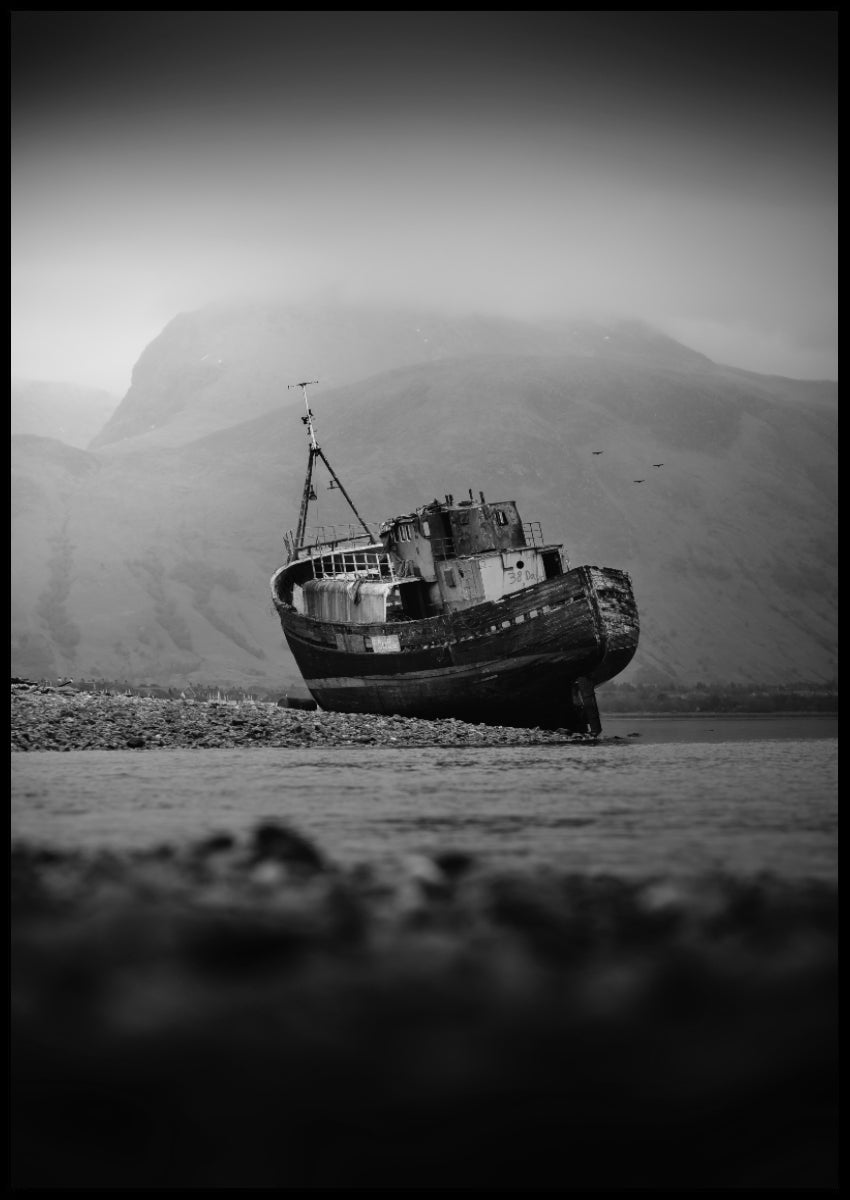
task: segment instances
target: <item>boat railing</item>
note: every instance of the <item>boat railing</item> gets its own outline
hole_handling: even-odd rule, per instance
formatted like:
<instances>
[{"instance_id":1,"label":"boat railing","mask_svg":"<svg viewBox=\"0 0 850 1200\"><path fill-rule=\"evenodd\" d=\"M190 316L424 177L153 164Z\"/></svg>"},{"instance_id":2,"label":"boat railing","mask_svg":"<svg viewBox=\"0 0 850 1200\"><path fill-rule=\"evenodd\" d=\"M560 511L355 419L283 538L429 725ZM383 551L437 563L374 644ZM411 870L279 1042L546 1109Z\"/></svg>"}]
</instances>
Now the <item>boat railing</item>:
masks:
<instances>
[{"instance_id":1,"label":"boat railing","mask_svg":"<svg viewBox=\"0 0 850 1200\"><path fill-rule=\"evenodd\" d=\"M313 536L310 541L305 540L304 545L312 551L316 549L333 548L342 545L353 545L357 546L374 544L375 541L362 531L358 531L356 526L350 525L324 525L313 527L312 532Z\"/></svg>"},{"instance_id":2,"label":"boat railing","mask_svg":"<svg viewBox=\"0 0 850 1200\"><path fill-rule=\"evenodd\" d=\"M313 576L318 579L354 580L358 579L394 581L399 577L386 550L377 550L359 549L353 546L341 547L312 557Z\"/></svg>"},{"instance_id":3,"label":"boat railing","mask_svg":"<svg viewBox=\"0 0 850 1200\"><path fill-rule=\"evenodd\" d=\"M306 539L296 546L295 535L291 530L283 534L283 540L289 556L288 561L312 558L325 552L336 551L340 548L359 548L376 545L377 540L365 533L357 533L353 526L346 527L330 526L314 527L312 539Z\"/></svg>"}]
</instances>

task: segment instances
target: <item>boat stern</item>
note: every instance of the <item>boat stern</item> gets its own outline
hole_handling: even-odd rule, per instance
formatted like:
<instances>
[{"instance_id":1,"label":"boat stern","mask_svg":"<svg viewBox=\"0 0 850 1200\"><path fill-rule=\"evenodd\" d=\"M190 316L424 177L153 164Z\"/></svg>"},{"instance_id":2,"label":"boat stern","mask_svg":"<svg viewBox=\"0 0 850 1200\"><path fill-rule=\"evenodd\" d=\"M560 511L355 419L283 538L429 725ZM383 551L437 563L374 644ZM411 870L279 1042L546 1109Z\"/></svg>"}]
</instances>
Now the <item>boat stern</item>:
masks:
<instances>
[{"instance_id":1,"label":"boat stern","mask_svg":"<svg viewBox=\"0 0 850 1200\"><path fill-rule=\"evenodd\" d=\"M592 685L597 686L617 676L628 666L637 650L640 632L639 615L630 577L627 572L612 568L586 567L590 591L596 611L602 653L599 661L589 675Z\"/></svg>"}]
</instances>

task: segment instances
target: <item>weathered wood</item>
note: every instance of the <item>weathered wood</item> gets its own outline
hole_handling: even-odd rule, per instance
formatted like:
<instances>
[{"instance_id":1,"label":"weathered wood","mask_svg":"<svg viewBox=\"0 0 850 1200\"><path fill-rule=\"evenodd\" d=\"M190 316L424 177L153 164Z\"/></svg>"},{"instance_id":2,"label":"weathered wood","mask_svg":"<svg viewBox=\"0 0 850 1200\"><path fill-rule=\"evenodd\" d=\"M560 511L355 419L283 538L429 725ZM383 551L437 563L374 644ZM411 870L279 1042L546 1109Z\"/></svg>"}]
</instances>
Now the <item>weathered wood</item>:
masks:
<instances>
[{"instance_id":1,"label":"weathered wood","mask_svg":"<svg viewBox=\"0 0 850 1200\"><path fill-rule=\"evenodd\" d=\"M308 688L322 709L353 712L392 712L412 716L456 716L469 720L544 727L592 727L599 733L598 708L592 718L592 688L619 673L635 653L639 631L637 612L628 577L620 571L581 567L497 602L431 618L373 626L322 623L279 606L282 628ZM397 652L375 652L366 642L396 638ZM573 699L573 686L579 678L586 680L579 703ZM601 603L597 592L604 583L605 595Z\"/></svg>"},{"instance_id":2,"label":"weathered wood","mask_svg":"<svg viewBox=\"0 0 850 1200\"><path fill-rule=\"evenodd\" d=\"M617 675L632 659L639 640L639 619L629 577L624 571L587 565L570 569L560 545L544 543L537 523L523 523L513 501L475 503L471 497L456 504L452 495L382 524L379 540L302 547L271 579L272 597L287 641L311 695L321 708L340 712L381 713L430 718L456 717L475 722L568 729L597 735L602 730L594 688Z\"/></svg>"}]
</instances>

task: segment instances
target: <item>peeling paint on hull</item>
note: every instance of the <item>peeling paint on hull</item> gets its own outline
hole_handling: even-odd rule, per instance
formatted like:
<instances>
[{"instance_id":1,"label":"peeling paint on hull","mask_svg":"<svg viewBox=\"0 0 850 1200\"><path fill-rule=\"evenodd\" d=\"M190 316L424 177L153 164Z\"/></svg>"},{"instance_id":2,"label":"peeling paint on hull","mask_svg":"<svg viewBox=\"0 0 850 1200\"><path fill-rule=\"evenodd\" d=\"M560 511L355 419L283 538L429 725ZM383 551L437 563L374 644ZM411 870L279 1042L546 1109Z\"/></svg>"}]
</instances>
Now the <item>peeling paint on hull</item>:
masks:
<instances>
[{"instance_id":1,"label":"peeling paint on hull","mask_svg":"<svg viewBox=\"0 0 850 1200\"><path fill-rule=\"evenodd\" d=\"M584 566L495 601L428 618L364 626L321 621L295 612L275 599L283 631L311 695L322 708L333 711L395 714L429 718L452 717L468 721L598 732L592 688L619 674L634 656L639 636L638 614L628 574L614 569ZM375 653L366 644L397 644L398 650Z\"/></svg>"},{"instance_id":2,"label":"peeling paint on hull","mask_svg":"<svg viewBox=\"0 0 850 1200\"><path fill-rule=\"evenodd\" d=\"M271 595L287 641L311 695L320 707L334 711L390 714L565 729L596 735L602 731L594 688L624 670L637 648L639 629L637 609L627 573L588 565L571 569L560 544L545 544L539 522L522 522L515 500L486 501L483 493L456 502L452 493L382 523L376 537L366 524L318 444L307 389L315 380L288 385L302 389L309 454L297 528L283 536L289 559L271 578ZM322 461L364 532L340 536L321 526L314 541L307 541L306 521L310 503L317 499L312 472Z\"/></svg>"}]
</instances>

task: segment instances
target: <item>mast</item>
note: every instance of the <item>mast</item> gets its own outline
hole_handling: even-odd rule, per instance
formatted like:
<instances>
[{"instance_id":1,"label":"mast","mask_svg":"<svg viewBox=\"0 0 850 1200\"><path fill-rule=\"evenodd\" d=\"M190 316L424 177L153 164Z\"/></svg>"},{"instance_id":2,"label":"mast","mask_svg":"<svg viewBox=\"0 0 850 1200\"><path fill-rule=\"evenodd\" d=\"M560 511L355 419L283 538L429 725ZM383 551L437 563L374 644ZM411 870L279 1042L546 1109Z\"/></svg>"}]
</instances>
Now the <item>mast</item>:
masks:
<instances>
[{"instance_id":1,"label":"mast","mask_svg":"<svg viewBox=\"0 0 850 1200\"><path fill-rule=\"evenodd\" d=\"M306 427L309 445L307 470L300 508L297 528L293 545L291 557L295 557L304 542L309 501L316 498L312 483L314 465L317 458L321 458L337 487L341 492L370 540L374 541L375 537L358 511L351 498L336 474L318 443L315 432L314 417L307 396L307 387L318 383L318 381L304 381L288 386L288 390L294 387L301 388L305 404L306 415L301 417L302 422Z\"/></svg>"}]
</instances>

